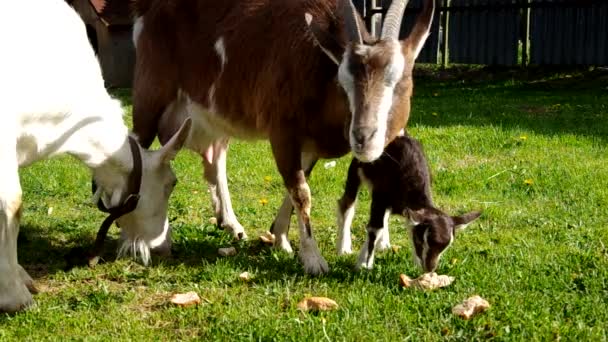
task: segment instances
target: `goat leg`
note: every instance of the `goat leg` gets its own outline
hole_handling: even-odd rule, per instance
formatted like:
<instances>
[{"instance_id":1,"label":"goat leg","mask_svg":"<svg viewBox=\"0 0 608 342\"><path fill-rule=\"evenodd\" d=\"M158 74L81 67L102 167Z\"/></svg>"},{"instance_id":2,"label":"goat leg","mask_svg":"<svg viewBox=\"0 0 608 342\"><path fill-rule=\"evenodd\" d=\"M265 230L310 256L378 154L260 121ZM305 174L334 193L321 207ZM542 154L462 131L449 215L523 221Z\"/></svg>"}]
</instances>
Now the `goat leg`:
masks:
<instances>
[{"instance_id":1,"label":"goat leg","mask_svg":"<svg viewBox=\"0 0 608 342\"><path fill-rule=\"evenodd\" d=\"M292 138L298 136L292 132L285 132L285 129L274 130L277 134L270 136L272 150L279 172L283 179L298 218L298 222L300 242L299 258L302 263L306 273L314 275L325 273L329 270L327 263L321 255L313 235L310 219L311 201L311 196L310 189L306 181L305 173L302 168L300 144ZM295 127L287 123L280 126L283 127Z\"/></svg>"},{"instance_id":2,"label":"goat leg","mask_svg":"<svg viewBox=\"0 0 608 342\"><path fill-rule=\"evenodd\" d=\"M272 224L270 230L275 236L275 242L274 247L289 253L293 253L288 237L288 233L292 214L294 209L289 193L285 193L284 199L275 219ZM301 162L304 168L305 176L308 179L318 159L313 153L301 153Z\"/></svg>"},{"instance_id":3,"label":"goat leg","mask_svg":"<svg viewBox=\"0 0 608 342\"><path fill-rule=\"evenodd\" d=\"M385 202L386 195L372 191L372 198L369 223L366 228L367 232L367 238L361 249L357 263L355 267L357 270L362 269L372 269L374 262L374 255L375 249L385 229L384 224L385 216L388 210L388 206Z\"/></svg>"}]
</instances>

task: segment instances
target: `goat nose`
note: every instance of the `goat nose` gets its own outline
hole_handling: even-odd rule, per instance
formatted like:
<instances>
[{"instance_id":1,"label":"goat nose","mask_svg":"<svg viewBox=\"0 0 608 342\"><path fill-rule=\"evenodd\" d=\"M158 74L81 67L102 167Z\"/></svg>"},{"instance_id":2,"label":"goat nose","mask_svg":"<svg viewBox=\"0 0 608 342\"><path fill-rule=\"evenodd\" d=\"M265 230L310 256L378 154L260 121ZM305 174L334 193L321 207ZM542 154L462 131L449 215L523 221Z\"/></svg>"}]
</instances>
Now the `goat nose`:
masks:
<instances>
[{"instance_id":1,"label":"goat nose","mask_svg":"<svg viewBox=\"0 0 608 342\"><path fill-rule=\"evenodd\" d=\"M377 129L364 127L365 128L360 128L353 131L353 134L354 142L359 145L362 145L367 141L375 134L376 130Z\"/></svg>"}]
</instances>

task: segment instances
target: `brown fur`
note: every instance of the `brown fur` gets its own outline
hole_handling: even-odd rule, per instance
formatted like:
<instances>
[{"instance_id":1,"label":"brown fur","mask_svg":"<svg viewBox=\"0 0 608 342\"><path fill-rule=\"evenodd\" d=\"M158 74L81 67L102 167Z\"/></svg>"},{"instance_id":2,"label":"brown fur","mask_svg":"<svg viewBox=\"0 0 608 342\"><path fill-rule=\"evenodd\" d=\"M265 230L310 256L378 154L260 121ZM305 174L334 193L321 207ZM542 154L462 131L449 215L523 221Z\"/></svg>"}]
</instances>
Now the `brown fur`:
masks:
<instances>
[{"instance_id":1,"label":"brown fur","mask_svg":"<svg viewBox=\"0 0 608 342\"><path fill-rule=\"evenodd\" d=\"M149 146L157 134L161 138L170 136L183 118L163 118L168 106L182 93L198 104L216 115L213 127L229 128L229 134L241 138L268 138L280 173L290 193L306 182L300 159L302 152L308 152L319 158L341 157L352 149L348 134L351 116L347 95L338 83L338 67L316 44L334 40L331 49L341 59L341 51L352 48L346 36L342 17L336 11L338 0L293 0L287 1L265 0L135 0L134 8L137 16L143 16L143 28L137 42L137 56L133 98L134 131L144 148ZM377 95L384 85L384 67L391 61L386 41L376 41L363 29L362 35L365 45L373 46L365 56L357 56L350 66L356 82L355 91L359 103L355 104L355 117L361 112L374 113L380 100ZM409 118L411 87L411 71L415 57L411 54L412 48L402 42L402 50L407 52L404 74L396 88L390 114L385 138L387 145L406 124ZM309 226L310 193L294 198L298 214ZM326 32L320 42L303 19L305 13L312 15L316 32ZM427 0L425 13L419 21L430 23L433 0ZM222 38L226 59L224 66L214 46ZM354 124L373 132L376 122L355 122ZM363 22L357 14L357 22Z\"/></svg>"}]
</instances>

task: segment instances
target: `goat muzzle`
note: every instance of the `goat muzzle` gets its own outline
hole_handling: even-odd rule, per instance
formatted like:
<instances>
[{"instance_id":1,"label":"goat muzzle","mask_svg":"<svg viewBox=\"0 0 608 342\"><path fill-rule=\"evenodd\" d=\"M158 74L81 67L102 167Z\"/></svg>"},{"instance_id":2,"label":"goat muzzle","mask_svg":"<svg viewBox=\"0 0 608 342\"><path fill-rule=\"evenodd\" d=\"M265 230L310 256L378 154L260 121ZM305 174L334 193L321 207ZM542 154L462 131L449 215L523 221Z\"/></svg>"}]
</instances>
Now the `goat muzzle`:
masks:
<instances>
[{"instance_id":1,"label":"goat muzzle","mask_svg":"<svg viewBox=\"0 0 608 342\"><path fill-rule=\"evenodd\" d=\"M140 193L139 195L141 185L143 164L139 145L133 137L129 136L128 139L133 159L133 168L129 176L127 187L127 191L128 195L122 203L117 206L108 209L100 198L97 203L97 207L101 211L109 214L107 218L103 221L97 234L93 249L87 253L82 248L76 247L71 250L65 257L67 265L65 269L69 269L75 266L80 266L85 264L84 259L90 268L95 266L98 262L104 247L104 242L110 227L115 220L135 210L138 204ZM93 193L98 187L93 179L92 186Z\"/></svg>"}]
</instances>

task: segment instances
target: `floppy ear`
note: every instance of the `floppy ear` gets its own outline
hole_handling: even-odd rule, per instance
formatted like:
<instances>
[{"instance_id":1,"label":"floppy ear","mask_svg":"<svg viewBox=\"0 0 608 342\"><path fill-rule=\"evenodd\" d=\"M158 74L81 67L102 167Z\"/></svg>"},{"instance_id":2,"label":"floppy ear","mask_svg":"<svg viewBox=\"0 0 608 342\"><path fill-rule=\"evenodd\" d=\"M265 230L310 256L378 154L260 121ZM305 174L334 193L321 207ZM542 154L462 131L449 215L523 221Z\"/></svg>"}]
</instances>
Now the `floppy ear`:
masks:
<instances>
[{"instance_id":1,"label":"floppy ear","mask_svg":"<svg viewBox=\"0 0 608 342\"><path fill-rule=\"evenodd\" d=\"M166 144L159 150L161 163L168 163L175 158L177 154L182 147L189 135L192 121L191 118L187 118L183 123L180 128Z\"/></svg>"},{"instance_id":2,"label":"floppy ear","mask_svg":"<svg viewBox=\"0 0 608 342\"><path fill-rule=\"evenodd\" d=\"M317 22L313 21L313 16L309 13L305 13L304 15L307 26L313 37L316 43L319 47L336 65L340 64L341 59L344 49L337 41L329 32L321 27Z\"/></svg>"},{"instance_id":3,"label":"floppy ear","mask_svg":"<svg viewBox=\"0 0 608 342\"><path fill-rule=\"evenodd\" d=\"M451 217L453 218L455 229L460 230L465 229L468 224L473 221L479 217L480 217L481 213L480 211L472 211L472 212L458 216Z\"/></svg>"}]
</instances>

